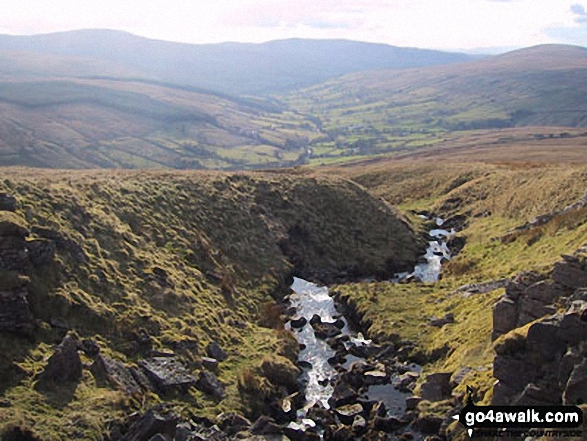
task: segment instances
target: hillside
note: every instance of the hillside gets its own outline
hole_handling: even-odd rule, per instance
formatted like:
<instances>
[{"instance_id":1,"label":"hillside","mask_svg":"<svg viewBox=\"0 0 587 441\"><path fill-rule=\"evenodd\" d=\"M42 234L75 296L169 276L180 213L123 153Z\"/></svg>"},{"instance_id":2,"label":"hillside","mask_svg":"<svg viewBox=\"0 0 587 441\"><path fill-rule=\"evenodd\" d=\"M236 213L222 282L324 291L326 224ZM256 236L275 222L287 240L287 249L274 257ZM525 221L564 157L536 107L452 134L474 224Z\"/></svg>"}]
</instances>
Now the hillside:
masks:
<instances>
[{"instance_id":1,"label":"hillside","mask_svg":"<svg viewBox=\"0 0 587 441\"><path fill-rule=\"evenodd\" d=\"M258 404L267 407L288 394L281 383L258 366L270 359L277 370L293 370L298 348L290 333L283 332L279 304L294 274L318 280L349 279L379 274L385 276L414 263L422 243L392 207L371 196L354 183L339 179L276 174L231 174L120 172L67 172L3 169L0 185L0 363L0 439L19 439L17 433L29 432L28 440L103 439L114 433L134 410L142 411L164 401L186 416L215 419L220 412L236 411L252 418L259 416ZM172 358L176 373L167 386L154 389L136 375L137 366ZM212 340L219 344L228 357L217 355L221 365L210 366L207 357ZM75 348L64 361L59 354L68 352L66 343L55 349L67 333L80 346L81 362ZM201 379L217 378L225 384L211 391ZM193 388L192 376L199 376L200 380ZM245 386L251 382L258 385L251 391Z\"/></svg>"},{"instance_id":2,"label":"hillside","mask_svg":"<svg viewBox=\"0 0 587 441\"><path fill-rule=\"evenodd\" d=\"M187 169L210 168L246 168L296 164L307 155L306 145L316 134L313 123L268 100L234 98L190 88L138 80L49 78L24 80L11 78L0 82L0 165L19 165L56 168L168 168Z\"/></svg>"},{"instance_id":3,"label":"hillside","mask_svg":"<svg viewBox=\"0 0 587 441\"><path fill-rule=\"evenodd\" d=\"M341 40L309 40L297 39L267 42L262 44L228 43L200 45L177 43L153 40L118 31L100 30L83 30L44 35L30 36L0 36L0 51L26 52L44 56L76 57L78 64L70 66L70 74L75 76L86 75L92 70L79 63L80 57L91 63L102 63L155 80L193 86L227 93L252 95L282 93L315 84L346 73L369 70L431 66L470 60L469 55ZM61 70L49 65L45 67L45 74L57 73ZM2 66L0 74L13 68Z\"/></svg>"},{"instance_id":4,"label":"hillside","mask_svg":"<svg viewBox=\"0 0 587 441\"><path fill-rule=\"evenodd\" d=\"M286 96L283 100L299 112L311 115L319 120L324 137L311 145L316 163L344 159L349 156L369 155L416 148L439 143L446 139L447 133L484 129L497 129L525 126L554 126L583 127L587 125L587 109L584 104L587 97L587 50L581 47L546 45L511 52L503 55L456 65L398 71L367 72L348 75Z\"/></svg>"}]
</instances>

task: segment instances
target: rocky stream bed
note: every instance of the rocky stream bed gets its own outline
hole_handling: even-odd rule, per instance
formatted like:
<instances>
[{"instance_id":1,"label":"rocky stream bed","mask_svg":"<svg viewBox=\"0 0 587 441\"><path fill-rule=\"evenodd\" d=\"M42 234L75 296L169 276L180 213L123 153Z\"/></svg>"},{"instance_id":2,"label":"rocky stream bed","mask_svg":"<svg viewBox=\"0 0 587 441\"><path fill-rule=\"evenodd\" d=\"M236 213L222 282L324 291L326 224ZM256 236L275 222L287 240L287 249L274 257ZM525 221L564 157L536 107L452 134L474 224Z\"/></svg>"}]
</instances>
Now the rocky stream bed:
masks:
<instances>
[{"instance_id":1,"label":"rocky stream bed","mask_svg":"<svg viewBox=\"0 0 587 441\"><path fill-rule=\"evenodd\" d=\"M422 440L425 435L439 432L440 420L419 418L416 408L421 398L411 395L420 373L421 367L405 360L406 349L400 350L391 344L377 344L364 338L361 332L353 332L345 315L345 305L337 304L329 294L328 288L296 278L292 286L293 293L287 299L290 316L287 328L292 330L300 345L300 351L298 365L303 372L299 380L301 390L305 395L305 402L297 411L297 419L287 426L288 432L298 439L324 439L328 440L359 439L377 439L377 432L392 434L401 439ZM444 220L436 218L436 227L430 233L429 248L412 273L397 274L389 283L395 283L416 280L431 282L438 280L442 261L451 257L446 242L456 232L440 229Z\"/></svg>"}]
</instances>

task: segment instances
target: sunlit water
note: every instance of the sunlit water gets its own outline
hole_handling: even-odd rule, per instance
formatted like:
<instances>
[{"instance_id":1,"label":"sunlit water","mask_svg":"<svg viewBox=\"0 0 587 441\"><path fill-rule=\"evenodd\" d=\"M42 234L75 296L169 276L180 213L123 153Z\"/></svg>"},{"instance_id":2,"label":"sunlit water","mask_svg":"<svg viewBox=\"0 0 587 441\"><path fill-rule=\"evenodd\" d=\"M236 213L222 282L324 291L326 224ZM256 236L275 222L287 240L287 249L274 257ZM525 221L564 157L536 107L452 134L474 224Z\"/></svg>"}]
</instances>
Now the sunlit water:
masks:
<instances>
[{"instance_id":1,"label":"sunlit water","mask_svg":"<svg viewBox=\"0 0 587 441\"><path fill-rule=\"evenodd\" d=\"M325 341L317 338L309 322L314 315L320 315L322 322L334 323L339 316L327 287L322 287L299 278L295 278L291 287L293 291L289 298L292 306L297 310L294 319L304 317L308 322L300 329L292 329L288 322L286 328L292 330L299 343L306 346L299 354L299 360L310 363L312 368L304 368L301 380L305 386L306 405L298 412L298 422L289 424L291 428L304 429L315 426L314 422L306 417L308 410L318 402L326 408L330 408L328 401L333 392L332 381L338 373L327 361L337 353ZM450 260L450 253L445 241L455 234L454 230L449 231L438 228L429 232L430 236L436 240L430 241L425 256L426 262L416 265L413 272L395 275L398 280L410 274L424 282L434 282L438 280L443 259ZM405 410L405 399L409 394L398 391L392 383L385 385L369 386L366 399L383 401L391 415L401 416ZM345 322L340 335L348 335L350 339L349 344L362 345L369 345L371 340L365 340L361 334L353 336L344 317L339 317ZM364 359L348 354L343 367L348 370L353 363ZM438 227L442 226L443 220L437 217L436 222ZM414 365L414 369L420 368Z\"/></svg>"}]
</instances>

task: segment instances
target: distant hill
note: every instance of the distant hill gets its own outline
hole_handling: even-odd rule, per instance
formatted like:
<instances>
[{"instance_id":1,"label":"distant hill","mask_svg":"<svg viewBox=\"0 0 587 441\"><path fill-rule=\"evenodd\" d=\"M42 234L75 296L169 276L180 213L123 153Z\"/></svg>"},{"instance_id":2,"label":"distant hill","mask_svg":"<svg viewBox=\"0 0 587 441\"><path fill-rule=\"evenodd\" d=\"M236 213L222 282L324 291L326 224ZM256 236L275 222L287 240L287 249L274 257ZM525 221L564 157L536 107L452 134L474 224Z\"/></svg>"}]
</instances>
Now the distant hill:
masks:
<instances>
[{"instance_id":1,"label":"distant hill","mask_svg":"<svg viewBox=\"0 0 587 441\"><path fill-rule=\"evenodd\" d=\"M332 160L343 156L368 155L435 144L442 140L447 132L483 129L497 129L524 126L554 126L587 127L587 48L559 45L544 45L515 51L502 55L455 65L416 69L367 72L351 74L287 95L284 100L299 112L313 115L321 127L324 137L312 146L317 161Z\"/></svg>"},{"instance_id":2,"label":"distant hill","mask_svg":"<svg viewBox=\"0 0 587 441\"><path fill-rule=\"evenodd\" d=\"M0 165L18 165L59 168L219 168L223 169L294 165L302 161L307 154L307 143L317 135L315 125L268 100L232 98L195 89L139 80L101 79L42 78L44 79L0 80Z\"/></svg>"},{"instance_id":3,"label":"distant hill","mask_svg":"<svg viewBox=\"0 0 587 441\"><path fill-rule=\"evenodd\" d=\"M0 60L3 52L25 52L44 57L44 74L63 73L63 68L50 62L48 56L75 57L75 61L68 69L68 74L76 76L92 73L99 74L101 66L105 72L118 71L126 76L138 76L162 81L189 85L227 93L252 95L282 93L319 83L334 77L353 72L384 69L398 69L440 65L466 61L472 59L470 55L342 40L312 40L296 39L277 41L260 44L228 43L196 45L153 40L118 31L104 30L82 30L77 31L31 36L16 36L0 35ZM12 69L5 63L0 69L0 75Z\"/></svg>"}]
</instances>

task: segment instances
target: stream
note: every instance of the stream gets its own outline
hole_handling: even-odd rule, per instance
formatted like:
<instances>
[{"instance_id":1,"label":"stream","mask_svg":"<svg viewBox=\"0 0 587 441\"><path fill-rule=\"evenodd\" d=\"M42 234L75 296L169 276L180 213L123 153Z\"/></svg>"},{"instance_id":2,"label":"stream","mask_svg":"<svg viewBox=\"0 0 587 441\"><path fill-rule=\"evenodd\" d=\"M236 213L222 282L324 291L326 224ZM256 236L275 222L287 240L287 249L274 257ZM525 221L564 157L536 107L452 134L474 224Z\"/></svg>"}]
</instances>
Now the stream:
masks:
<instances>
[{"instance_id":1,"label":"stream","mask_svg":"<svg viewBox=\"0 0 587 441\"><path fill-rule=\"evenodd\" d=\"M366 377L375 378L361 388L360 400L371 402L379 401L383 403L386 417L401 418L406 412L406 399L411 395L411 391L405 387L406 379L415 381L420 372L420 365L402 363L392 369L380 363L369 365L361 354L370 347L371 341L365 339L361 333L356 334L352 332L346 319L337 310L327 287L317 285L296 277L291 287L293 292L289 297L290 304L297 311L285 327L293 332L302 349L299 354L298 364L303 370L300 381L305 393L306 403L297 413L297 421L289 424L289 428L299 431L313 430L322 437L325 429L308 415L313 408L331 409L334 387L343 375L349 376L359 372ZM423 282L433 282L438 281L443 261L451 258L446 242L456 232L441 229L443 222L439 217L436 221L437 227L429 232L430 238L429 245L424 256L411 273L396 274L390 282L395 283L409 279L419 280ZM414 440L422 439L419 433L411 431ZM343 419L336 408L337 422ZM315 332L328 334L317 337ZM393 370L394 374L390 375L389 370ZM341 353L341 343L344 347Z\"/></svg>"}]
</instances>

